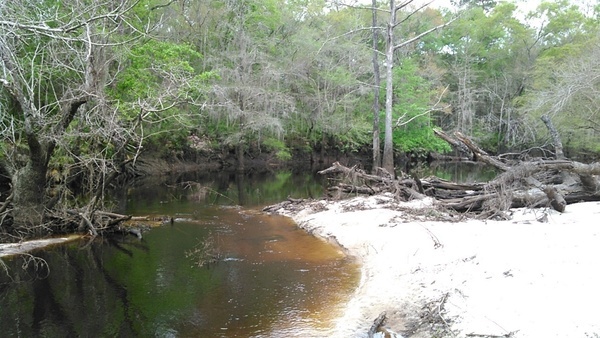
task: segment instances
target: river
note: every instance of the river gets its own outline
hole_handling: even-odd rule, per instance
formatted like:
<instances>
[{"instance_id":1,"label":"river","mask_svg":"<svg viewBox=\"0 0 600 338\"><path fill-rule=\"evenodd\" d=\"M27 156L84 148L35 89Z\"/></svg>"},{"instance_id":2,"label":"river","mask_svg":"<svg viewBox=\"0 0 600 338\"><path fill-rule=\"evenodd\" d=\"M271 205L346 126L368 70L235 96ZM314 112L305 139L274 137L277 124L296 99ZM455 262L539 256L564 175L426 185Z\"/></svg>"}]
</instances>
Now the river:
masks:
<instances>
[{"instance_id":1,"label":"river","mask_svg":"<svg viewBox=\"0 0 600 338\"><path fill-rule=\"evenodd\" d=\"M129 236L102 237L90 243L84 239L0 261L0 336L15 337L47 336L51 337L82 336L231 337L293 337L332 336L336 320L360 281L360 267L337 248L306 233L286 217L266 215L259 211L263 206L279 202L288 198L318 198L323 195L325 180L306 171L278 171L259 174L238 175L230 173L193 173L144 181L114 193L114 205L119 212L136 215L173 218L174 222L146 231L142 240ZM467 163L444 163L424 168L416 173L420 178L432 174L457 182L486 180L496 175L483 167ZM200 253L205 243L214 243L210 248L219 257L216 263L198 266L203 257Z\"/></svg>"},{"instance_id":2,"label":"river","mask_svg":"<svg viewBox=\"0 0 600 338\"><path fill-rule=\"evenodd\" d=\"M335 328L335 319L340 313L359 281L359 267L337 248L306 233L285 217L266 215L260 212L262 206L281 201L289 196L294 198L319 197L323 194L323 182L307 172L281 171L277 172L242 176L228 173L195 173L143 183L117 193L114 203L120 211L131 214L173 217L176 221L145 232L142 240L129 236L104 237L89 243L85 240L57 246L4 260L0 268L0 325L3 336L19 337L40 336L146 336L169 337L289 337L330 336ZM205 243L213 243L212 250L219 255L218 262L202 266L197 264L202 258L199 252Z\"/></svg>"}]
</instances>

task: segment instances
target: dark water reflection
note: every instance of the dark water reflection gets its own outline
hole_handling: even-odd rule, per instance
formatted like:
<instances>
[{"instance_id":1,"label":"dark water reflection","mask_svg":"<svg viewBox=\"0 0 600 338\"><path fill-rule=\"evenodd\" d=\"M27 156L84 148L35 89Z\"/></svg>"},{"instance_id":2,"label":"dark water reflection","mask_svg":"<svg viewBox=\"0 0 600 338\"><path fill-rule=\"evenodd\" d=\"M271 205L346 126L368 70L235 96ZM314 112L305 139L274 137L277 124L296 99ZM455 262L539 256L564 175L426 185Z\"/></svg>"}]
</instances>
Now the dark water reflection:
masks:
<instances>
[{"instance_id":1,"label":"dark water reflection","mask_svg":"<svg viewBox=\"0 0 600 338\"><path fill-rule=\"evenodd\" d=\"M454 182L459 183L465 183L486 182L495 178L498 173L496 169L479 162L432 162L427 166L416 168L414 169L418 177L434 176Z\"/></svg>"},{"instance_id":2,"label":"dark water reflection","mask_svg":"<svg viewBox=\"0 0 600 338\"><path fill-rule=\"evenodd\" d=\"M122 210L132 210L145 212L160 211L169 212L169 203L174 202L178 204L178 209L185 209L191 206L196 210L198 205L239 205L247 207L262 206L283 201L289 197L298 198L318 198L323 196L325 178L308 172L279 171L275 172L252 173L245 175L227 172L211 173L202 172L196 173L187 173L177 176L150 178L142 181L124 195L120 197L118 203ZM161 201L158 206L156 200Z\"/></svg>"},{"instance_id":3,"label":"dark water reflection","mask_svg":"<svg viewBox=\"0 0 600 338\"><path fill-rule=\"evenodd\" d=\"M104 238L93 243L76 242L33 253L37 259L27 256L5 260L8 273L0 265L0 325L3 336L137 336L186 337L301 337L330 334L334 319L358 282L358 267L335 248L305 233L286 218L261 214L255 207L291 197L321 196L322 186L310 176L285 173L244 178L243 182L217 175L192 175L132 188L117 198L122 210L134 214L175 215L180 221L146 232L143 241L130 237ZM197 268L195 264L197 257L189 254L208 238L213 238L223 260L207 267Z\"/></svg>"}]
</instances>

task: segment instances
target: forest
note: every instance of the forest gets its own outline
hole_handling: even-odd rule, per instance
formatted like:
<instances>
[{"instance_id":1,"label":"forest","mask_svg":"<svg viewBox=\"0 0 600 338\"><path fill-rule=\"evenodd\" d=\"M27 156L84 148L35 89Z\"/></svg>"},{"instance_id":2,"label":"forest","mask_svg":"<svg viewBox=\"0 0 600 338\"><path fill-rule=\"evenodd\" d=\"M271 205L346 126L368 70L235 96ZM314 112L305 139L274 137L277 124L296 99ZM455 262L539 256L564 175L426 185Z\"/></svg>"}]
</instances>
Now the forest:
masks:
<instances>
[{"instance_id":1,"label":"forest","mask_svg":"<svg viewBox=\"0 0 600 338\"><path fill-rule=\"evenodd\" d=\"M449 143L438 136L439 132L463 134L488 153L522 159L555 156L557 138L549 132L548 120L559 135L566 157L593 162L600 153L599 79L600 75L600 5L593 1L542 1L535 9L525 11L515 3L489 0L454 0L450 8L434 7L435 2L400 1L250 0L17 0L0 2L0 233L11 241L58 231L88 230L93 233L120 220L104 209L109 188L139 174L139 166L149 159L215 164L219 167L242 170L250 159L278 165L322 159L323 154L353 154L367 159L368 168L382 167L391 173L400 159L429 159L455 154Z\"/></svg>"}]
</instances>

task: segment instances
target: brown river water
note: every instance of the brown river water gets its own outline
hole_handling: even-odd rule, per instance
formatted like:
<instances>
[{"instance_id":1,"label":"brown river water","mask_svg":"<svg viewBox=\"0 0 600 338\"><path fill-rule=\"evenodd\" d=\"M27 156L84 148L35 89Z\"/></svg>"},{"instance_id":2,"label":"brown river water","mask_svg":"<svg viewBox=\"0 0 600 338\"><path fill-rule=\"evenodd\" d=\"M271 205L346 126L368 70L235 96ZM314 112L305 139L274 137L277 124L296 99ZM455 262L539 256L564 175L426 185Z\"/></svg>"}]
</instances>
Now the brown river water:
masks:
<instances>
[{"instance_id":1,"label":"brown river water","mask_svg":"<svg viewBox=\"0 0 600 338\"><path fill-rule=\"evenodd\" d=\"M336 247L306 233L285 217L265 215L259 211L263 206L280 202L288 198L320 198L323 194L325 181L307 171L283 171L242 176L228 173L195 173L143 182L113 193L116 210L126 214L175 217L175 222L145 232L142 240L129 236L103 237L91 243L82 240L0 260L0 337L290 337L327 337L335 333L335 322L358 285L360 277L359 266ZM494 175L475 165L443 164L429 167L420 177L432 174L459 182L484 180ZM210 241L220 260L216 263L198 267L197 249Z\"/></svg>"},{"instance_id":2,"label":"brown river water","mask_svg":"<svg viewBox=\"0 0 600 338\"><path fill-rule=\"evenodd\" d=\"M230 337L297 337L330 336L335 328L335 322L359 282L359 267L336 247L306 233L286 217L266 215L260 212L262 206L283 200L288 196L299 198L321 196L323 189L322 183L311 175L303 173L281 172L270 174L247 176L198 174L173 178L166 181L148 182L117 194L115 201L123 212L138 215L167 215L175 218L176 222L145 232L142 240L132 237L107 237L88 243L84 240L54 247L3 260L0 266L0 336L13 337L46 336L52 337L85 336ZM211 240L219 262L199 267L197 249Z\"/></svg>"}]
</instances>

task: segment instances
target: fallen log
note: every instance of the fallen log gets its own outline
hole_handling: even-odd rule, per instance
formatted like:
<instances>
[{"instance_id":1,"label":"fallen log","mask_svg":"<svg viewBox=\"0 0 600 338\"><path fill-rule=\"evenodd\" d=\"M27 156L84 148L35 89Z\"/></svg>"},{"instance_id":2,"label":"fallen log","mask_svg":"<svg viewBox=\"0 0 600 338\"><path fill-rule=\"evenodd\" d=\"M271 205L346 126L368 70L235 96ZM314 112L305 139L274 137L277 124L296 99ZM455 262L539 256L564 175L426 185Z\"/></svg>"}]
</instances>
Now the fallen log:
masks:
<instances>
[{"instance_id":1,"label":"fallen log","mask_svg":"<svg viewBox=\"0 0 600 338\"><path fill-rule=\"evenodd\" d=\"M503 172L485 186L486 190L510 189L512 196L512 191L521 190L529 190L528 186L532 186L545 194L546 200L537 199L535 205L545 204L560 212L564 212L568 201L573 199L568 197L569 194L576 194L580 196L583 191L587 193L586 200L600 200L598 177L594 175L600 175L600 163L584 164L579 162L568 160L561 156L555 160L542 160L522 162L514 166L510 166L485 152L469 139L460 133L455 133L457 139L473 152L475 158ZM523 199L509 202L510 207L520 206ZM556 135L553 135L555 144L559 144L561 140L556 140ZM562 175L547 175L553 172L562 173ZM535 178L544 176L546 173L544 180ZM562 149L557 149L557 153L561 154Z\"/></svg>"},{"instance_id":2,"label":"fallen log","mask_svg":"<svg viewBox=\"0 0 600 338\"><path fill-rule=\"evenodd\" d=\"M329 188L328 190L332 191L334 190L338 190L345 193L354 194L359 194L372 195L377 194L382 192L381 188L369 186L358 186L349 184L341 183L337 184L339 185Z\"/></svg>"},{"instance_id":3,"label":"fallen log","mask_svg":"<svg viewBox=\"0 0 600 338\"><path fill-rule=\"evenodd\" d=\"M293 205L294 206L300 206L306 202L308 200L302 199L296 199L289 197L288 198L288 199L274 205L267 206L262 209L263 212L274 213L281 209L284 209L288 208Z\"/></svg>"},{"instance_id":4,"label":"fallen log","mask_svg":"<svg viewBox=\"0 0 600 338\"><path fill-rule=\"evenodd\" d=\"M459 132L456 132L455 134L459 141L463 143L473 154L475 159L479 161L483 162L504 171L509 170L509 166L498 160L490 156L469 139Z\"/></svg>"},{"instance_id":5,"label":"fallen log","mask_svg":"<svg viewBox=\"0 0 600 338\"><path fill-rule=\"evenodd\" d=\"M567 203L572 203L582 200L600 200L600 194L597 189L584 188L582 184L570 185L553 183L558 179L557 175L546 175L554 171L568 171L576 173L591 173L600 172L600 167L596 164L586 165L576 162L563 160L545 161L539 161L525 162L513 167L503 164L499 169L506 169L492 181L485 183L454 183L435 177L429 177L425 179L404 178L397 180L383 178L346 167L337 162L331 167L320 173L340 173L350 179L351 183L340 182L327 190L348 194L357 194L372 195L387 192L393 193L399 200L408 200L428 196L434 198L441 206L461 212L479 212L484 217L489 216L504 217L505 213L509 208L522 207L540 207L547 206L564 213ZM490 155L482 153L477 156L482 159L489 159ZM497 163L490 159L487 163Z\"/></svg>"},{"instance_id":6,"label":"fallen log","mask_svg":"<svg viewBox=\"0 0 600 338\"><path fill-rule=\"evenodd\" d=\"M360 178L368 181L379 182L388 182L393 180L389 172L387 177L383 176L368 174L362 170L355 167L349 168L343 165L336 161L329 168L317 172L322 175L334 174L341 173L346 175L351 178L357 179ZM383 167L378 169L383 170Z\"/></svg>"},{"instance_id":7,"label":"fallen log","mask_svg":"<svg viewBox=\"0 0 600 338\"><path fill-rule=\"evenodd\" d=\"M422 183L418 179L405 177L398 179L394 179L390 174L385 171L378 171L384 176L369 174L355 166L351 168L346 167L338 162L334 162L331 167L317 172L322 175L343 174L343 180L327 190L331 192L336 192L344 194L359 194L372 195L387 192L394 194L400 200L421 199L426 195L420 192L423 188Z\"/></svg>"},{"instance_id":8,"label":"fallen log","mask_svg":"<svg viewBox=\"0 0 600 338\"><path fill-rule=\"evenodd\" d=\"M472 159L472 154L469 150L469 148L463 143L451 137L444 132L440 130L434 129L433 131L435 135L448 143L457 150L462 153L471 155L470 159Z\"/></svg>"},{"instance_id":9,"label":"fallen log","mask_svg":"<svg viewBox=\"0 0 600 338\"><path fill-rule=\"evenodd\" d=\"M95 214L109 218L108 222L106 222L106 226L109 227L116 225L129 220L132 219L132 215L124 215L103 211L96 211Z\"/></svg>"},{"instance_id":10,"label":"fallen log","mask_svg":"<svg viewBox=\"0 0 600 338\"><path fill-rule=\"evenodd\" d=\"M434 198L440 206L462 212L478 212L484 217L505 217L507 209L518 207L550 207L560 212L564 212L568 203L574 203L578 201L600 201L600 182L597 177L600 173L600 163L586 164L562 158L554 160L545 160L541 159L514 163L509 163L487 153L474 142L462 134L457 132L454 138L440 131L435 131L437 135L462 150L467 149L477 161L482 162L497 169L500 173L492 180L486 183L459 184L432 177L422 179L406 176L396 179L388 173L375 170L378 174L369 174L356 167L347 167L335 161L331 167L318 172L323 175L341 175L339 182L328 190L344 194L361 194L370 195L388 192L393 194L398 200L406 200L428 196Z\"/></svg>"},{"instance_id":11,"label":"fallen log","mask_svg":"<svg viewBox=\"0 0 600 338\"><path fill-rule=\"evenodd\" d=\"M464 183L460 184L452 182L436 177L429 177L431 178L421 180L424 187L430 187L442 189L453 190L458 190L462 191L466 190L479 191L483 189L485 185L481 183L474 183L468 184Z\"/></svg>"},{"instance_id":12,"label":"fallen log","mask_svg":"<svg viewBox=\"0 0 600 338\"><path fill-rule=\"evenodd\" d=\"M507 209L518 207L550 207L560 212L565 212L567 204L582 201L600 201L600 183L597 176L600 175L600 163L586 164L566 159L546 160L541 159L509 164L483 150L467 137L457 132L454 139L439 131L435 134L442 135L454 145L461 144L473 154L473 158L497 169L500 173L497 177L486 183L459 184L432 177L421 179L405 176L396 180L389 173L381 172L377 175L367 173L355 166L349 168L335 161L330 168L318 172L325 175L342 175L340 181L328 190L346 194L361 194L370 195L390 192L399 200L406 200L428 196L434 198L440 206L462 212L478 212L483 217L505 217Z\"/></svg>"}]
</instances>

